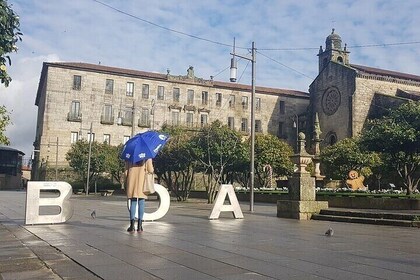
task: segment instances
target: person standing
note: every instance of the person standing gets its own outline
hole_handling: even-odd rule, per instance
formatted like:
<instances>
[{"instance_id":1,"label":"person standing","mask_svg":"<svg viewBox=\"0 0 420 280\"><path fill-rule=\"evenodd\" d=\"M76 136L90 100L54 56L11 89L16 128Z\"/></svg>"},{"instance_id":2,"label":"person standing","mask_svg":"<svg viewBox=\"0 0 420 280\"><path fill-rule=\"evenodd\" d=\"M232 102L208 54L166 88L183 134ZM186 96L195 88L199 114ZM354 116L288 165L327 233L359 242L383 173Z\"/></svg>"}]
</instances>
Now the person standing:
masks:
<instances>
[{"instance_id":1,"label":"person standing","mask_svg":"<svg viewBox=\"0 0 420 280\"><path fill-rule=\"evenodd\" d=\"M143 191L146 173L153 173L154 169L152 159L147 159L135 164L126 161L125 169L126 181L126 192L128 200L129 205L130 221L130 227L126 230L129 232L135 231L135 220L136 208L138 211L138 222L137 231L139 232L143 231L142 222L145 206L145 198L147 198Z\"/></svg>"}]
</instances>

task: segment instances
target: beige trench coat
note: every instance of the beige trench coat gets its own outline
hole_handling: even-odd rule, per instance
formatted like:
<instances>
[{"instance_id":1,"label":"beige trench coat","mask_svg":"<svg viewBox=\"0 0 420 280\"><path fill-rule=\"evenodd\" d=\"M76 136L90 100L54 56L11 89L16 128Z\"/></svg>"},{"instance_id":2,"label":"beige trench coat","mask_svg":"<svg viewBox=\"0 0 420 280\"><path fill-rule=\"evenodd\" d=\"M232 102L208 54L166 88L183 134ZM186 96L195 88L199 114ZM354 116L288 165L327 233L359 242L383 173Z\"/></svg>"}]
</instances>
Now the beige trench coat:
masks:
<instances>
[{"instance_id":1,"label":"beige trench coat","mask_svg":"<svg viewBox=\"0 0 420 280\"><path fill-rule=\"evenodd\" d=\"M146 171L153 174L154 170L152 159L148 159L137 164L133 164L126 162L126 168L125 172L126 178L126 188L127 198L148 198L143 192L143 188L145 179L145 175Z\"/></svg>"}]
</instances>

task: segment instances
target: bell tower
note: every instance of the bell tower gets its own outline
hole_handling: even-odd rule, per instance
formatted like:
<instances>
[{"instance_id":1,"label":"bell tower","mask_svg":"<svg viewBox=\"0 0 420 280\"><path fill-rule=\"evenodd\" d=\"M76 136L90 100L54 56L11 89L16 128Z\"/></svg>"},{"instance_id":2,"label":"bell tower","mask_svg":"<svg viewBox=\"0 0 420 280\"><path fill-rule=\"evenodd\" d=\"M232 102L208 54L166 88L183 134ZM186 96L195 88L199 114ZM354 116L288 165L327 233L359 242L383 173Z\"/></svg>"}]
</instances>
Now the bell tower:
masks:
<instances>
[{"instance_id":1,"label":"bell tower","mask_svg":"<svg viewBox=\"0 0 420 280\"><path fill-rule=\"evenodd\" d=\"M342 50L342 42L341 38L338 34L334 33L336 29L332 29L332 33L326 38L325 52L320 45L320 47L318 55L319 59L319 73L323 70L330 61L332 61L346 65L349 65L349 53L346 44Z\"/></svg>"}]
</instances>

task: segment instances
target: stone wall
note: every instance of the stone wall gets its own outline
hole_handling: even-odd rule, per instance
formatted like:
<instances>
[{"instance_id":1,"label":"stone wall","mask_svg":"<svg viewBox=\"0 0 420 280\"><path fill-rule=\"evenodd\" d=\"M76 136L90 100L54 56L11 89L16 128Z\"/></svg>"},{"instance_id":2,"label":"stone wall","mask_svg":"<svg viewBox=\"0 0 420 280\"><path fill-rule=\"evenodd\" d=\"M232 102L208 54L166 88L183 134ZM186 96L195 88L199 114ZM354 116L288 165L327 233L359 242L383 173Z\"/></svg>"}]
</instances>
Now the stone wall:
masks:
<instances>
[{"instance_id":1,"label":"stone wall","mask_svg":"<svg viewBox=\"0 0 420 280\"><path fill-rule=\"evenodd\" d=\"M405 80L393 79L380 76L370 75L364 75L358 75L356 79L356 90L354 95L353 104L354 117L353 124L353 136L357 135L362 129L366 121L366 119L371 109L375 93L395 97L398 89L420 92L420 82L409 82ZM378 108L381 109L389 109L387 108Z\"/></svg>"},{"instance_id":2,"label":"stone wall","mask_svg":"<svg viewBox=\"0 0 420 280\"><path fill-rule=\"evenodd\" d=\"M65 156L71 145L71 132L79 133L79 138L87 139L91 123L95 140L102 142L105 134L110 135L110 145L116 145L124 143L124 139L131 137L132 125L117 125L118 114L127 111L132 111L134 103L134 134L153 128L158 129L165 123L172 124L173 113L178 112L181 125L185 125L187 113L192 111L194 118L194 127L200 127L201 115L206 115L208 124L217 119L226 125L229 117L234 117L234 129L241 130L241 118L248 118L248 126L243 135L249 135L251 120L250 112L251 104L251 94L247 86L238 86L229 89L228 83L213 83L213 81L187 78L179 79L160 74L152 75L125 75L101 71L89 71L72 67L63 67L52 64L42 70L47 72L46 79L41 81L37 98L38 112L38 127L35 142L39 147L39 153L34 154L38 163L47 162L52 165L67 166ZM279 94L279 89L266 89L260 91L257 87L256 97L261 99L261 106L255 113L256 120L260 120L262 132L278 135L279 123L283 123L284 132L280 135L292 144L295 142L292 115L306 111L308 103L308 97L301 93L295 94L291 93ZM71 110L72 101L80 101L81 119L68 121L68 114ZM152 110L152 100L154 104L154 115L149 116L150 126L139 126L138 122L143 109ZM112 105L113 114L112 123L102 123L101 118L105 105ZM113 94L105 93L106 79L112 79L114 83ZM80 90L73 89L73 78L75 74L81 76L81 86ZM134 82L134 92L133 97L126 95L127 82ZM165 90L164 100L157 100L158 86L163 86ZM187 90L194 90L194 100L191 104L187 104ZM149 95L147 99L142 96L142 87L145 83L149 86ZM180 100L176 101L173 97L173 88L180 88ZM208 92L208 103L203 105L202 98L202 91ZM216 93L222 93L222 99L221 103L216 103ZM242 97L248 97L248 106L241 105ZM229 99L231 95L235 95L235 104L230 106ZM280 102L284 102L285 112L279 112Z\"/></svg>"}]
</instances>

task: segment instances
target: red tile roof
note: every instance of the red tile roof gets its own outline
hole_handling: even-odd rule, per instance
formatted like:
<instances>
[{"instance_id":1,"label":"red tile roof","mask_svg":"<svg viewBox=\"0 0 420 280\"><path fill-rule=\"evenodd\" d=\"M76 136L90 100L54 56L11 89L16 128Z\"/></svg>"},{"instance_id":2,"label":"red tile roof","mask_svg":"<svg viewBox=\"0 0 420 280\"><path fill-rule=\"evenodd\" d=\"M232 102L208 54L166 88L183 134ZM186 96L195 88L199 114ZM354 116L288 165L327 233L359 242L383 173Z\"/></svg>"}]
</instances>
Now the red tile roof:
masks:
<instances>
[{"instance_id":1,"label":"red tile roof","mask_svg":"<svg viewBox=\"0 0 420 280\"><path fill-rule=\"evenodd\" d=\"M107 66L101 65L77 62L55 62L52 63L48 62L43 65L50 66L74 69L80 69L80 70L114 74L124 76L138 77L142 77L151 79L162 80L167 81L167 75L165 74L141 71L121 68ZM309 93L295 90L291 90L285 89L264 87L256 86L256 92L265 94L286 95L291 95L296 97L309 98ZM247 91L251 91L251 86L249 85L240 84L217 81L213 81L213 87L217 87L235 90ZM187 83L189 81L183 81Z\"/></svg>"},{"instance_id":2,"label":"red tile roof","mask_svg":"<svg viewBox=\"0 0 420 280\"><path fill-rule=\"evenodd\" d=\"M351 64L351 67L355 68L355 69L366 73L392 77L397 78L408 80L411 80L420 82L420 76L393 71L375 68L359 65Z\"/></svg>"}]
</instances>

